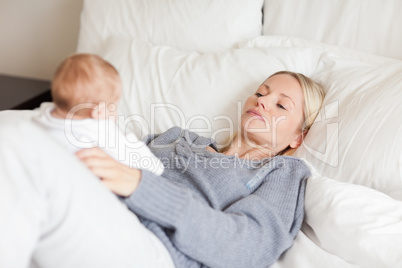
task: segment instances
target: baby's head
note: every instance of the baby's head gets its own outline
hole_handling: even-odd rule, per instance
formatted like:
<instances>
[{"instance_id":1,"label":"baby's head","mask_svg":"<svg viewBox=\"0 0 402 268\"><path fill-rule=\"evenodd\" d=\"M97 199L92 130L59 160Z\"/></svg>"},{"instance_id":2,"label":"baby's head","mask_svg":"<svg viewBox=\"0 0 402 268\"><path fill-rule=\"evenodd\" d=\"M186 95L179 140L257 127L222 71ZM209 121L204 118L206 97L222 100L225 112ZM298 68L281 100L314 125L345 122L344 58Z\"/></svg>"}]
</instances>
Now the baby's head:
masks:
<instances>
[{"instance_id":1,"label":"baby's head","mask_svg":"<svg viewBox=\"0 0 402 268\"><path fill-rule=\"evenodd\" d=\"M54 74L51 85L51 92L53 101L56 107L52 114L59 117L65 117L69 112L73 113L74 118L102 118L111 112L115 111L119 100L121 96L122 84L120 77L116 69L109 63L97 55L89 54L74 54L63 61Z\"/></svg>"}]
</instances>

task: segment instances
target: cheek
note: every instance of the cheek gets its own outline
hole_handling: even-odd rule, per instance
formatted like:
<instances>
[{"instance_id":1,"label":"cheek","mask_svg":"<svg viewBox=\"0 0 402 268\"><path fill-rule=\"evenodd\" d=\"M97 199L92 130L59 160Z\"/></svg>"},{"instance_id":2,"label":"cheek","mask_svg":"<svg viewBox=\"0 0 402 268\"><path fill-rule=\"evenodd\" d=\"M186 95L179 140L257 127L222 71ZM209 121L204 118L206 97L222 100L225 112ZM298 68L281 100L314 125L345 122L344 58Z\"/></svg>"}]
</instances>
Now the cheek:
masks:
<instances>
[{"instance_id":1,"label":"cheek","mask_svg":"<svg viewBox=\"0 0 402 268\"><path fill-rule=\"evenodd\" d=\"M282 115L278 116L275 116L271 117L270 126L271 131L276 134L277 137L288 136L286 135L293 134L295 127L295 125L293 121L286 116Z\"/></svg>"},{"instance_id":2,"label":"cheek","mask_svg":"<svg viewBox=\"0 0 402 268\"><path fill-rule=\"evenodd\" d=\"M293 139L295 135L297 135L301 134L301 124L300 120L297 120L293 118L285 120L276 123L276 131L278 138L280 138L284 140Z\"/></svg>"}]
</instances>

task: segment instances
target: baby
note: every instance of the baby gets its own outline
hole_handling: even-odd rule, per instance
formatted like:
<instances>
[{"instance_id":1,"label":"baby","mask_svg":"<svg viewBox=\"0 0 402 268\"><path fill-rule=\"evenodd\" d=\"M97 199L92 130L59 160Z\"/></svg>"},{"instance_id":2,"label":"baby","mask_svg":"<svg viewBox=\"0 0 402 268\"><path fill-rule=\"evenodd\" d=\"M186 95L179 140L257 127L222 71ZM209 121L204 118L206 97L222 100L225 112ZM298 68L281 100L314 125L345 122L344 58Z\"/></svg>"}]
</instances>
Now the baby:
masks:
<instances>
[{"instance_id":1,"label":"baby","mask_svg":"<svg viewBox=\"0 0 402 268\"><path fill-rule=\"evenodd\" d=\"M44 128L58 141L73 153L83 148L89 148L97 146L119 161L131 167L146 169L159 175L163 173L163 165L152 153L147 146L132 133L125 136L116 125L117 111L117 105L121 97L122 83L117 70L109 63L97 55L87 54L75 54L63 61L54 74L51 85L52 103L42 103L40 107L40 114L33 119Z\"/></svg>"}]
</instances>

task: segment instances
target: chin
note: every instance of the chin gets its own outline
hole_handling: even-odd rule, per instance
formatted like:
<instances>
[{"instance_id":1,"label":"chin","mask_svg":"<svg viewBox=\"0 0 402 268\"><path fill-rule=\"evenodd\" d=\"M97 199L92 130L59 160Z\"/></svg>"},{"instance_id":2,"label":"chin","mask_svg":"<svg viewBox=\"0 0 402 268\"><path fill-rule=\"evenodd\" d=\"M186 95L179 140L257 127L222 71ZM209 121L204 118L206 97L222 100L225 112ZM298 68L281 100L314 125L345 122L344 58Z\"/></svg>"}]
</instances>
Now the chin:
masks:
<instances>
[{"instance_id":1,"label":"chin","mask_svg":"<svg viewBox=\"0 0 402 268\"><path fill-rule=\"evenodd\" d=\"M245 141L254 147L260 146L263 147L269 147L270 143L270 141L263 137L262 136L266 135L264 136L271 135L268 133L256 133L251 131L255 131L255 129L253 129L250 131L246 129L244 130L242 130L243 138Z\"/></svg>"},{"instance_id":2,"label":"chin","mask_svg":"<svg viewBox=\"0 0 402 268\"><path fill-rule=\"evenodd\" d=\"M265 122L258 120L251 120L247 125L247 127L245 122L242 122L242 127L241 125L242 131L245 134L256 136L260 136L260 138L264 140L263 136L271 135L271 133L270 129Z\"/></svg>"}]
</instances>

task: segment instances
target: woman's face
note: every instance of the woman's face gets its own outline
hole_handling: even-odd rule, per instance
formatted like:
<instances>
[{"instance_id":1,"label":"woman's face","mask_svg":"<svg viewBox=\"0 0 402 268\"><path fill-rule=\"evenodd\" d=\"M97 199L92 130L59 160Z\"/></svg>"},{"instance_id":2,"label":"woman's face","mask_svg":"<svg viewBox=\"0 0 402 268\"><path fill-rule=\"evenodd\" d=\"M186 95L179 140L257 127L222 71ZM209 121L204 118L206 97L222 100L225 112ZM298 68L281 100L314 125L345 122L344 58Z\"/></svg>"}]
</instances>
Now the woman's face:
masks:
<instances>
[{"instance_id":1,"label":"woman's face","mask_svg":"<svg viewBox=\"0 0 402 268\"><path fill-rule=\"evenodd\" d=\"M258 145L268 149L276 154L288 147L297 148L301 143L301 129L304 118L303 111L303 107L304 99L302 90L300 85L296 79L290 75L286 74L278 74L267 79L258 89L255 94L249 97L246 101L242 111L241 124L242 135L246 142L253 146Z\"/></svg>"}]
</instances>

